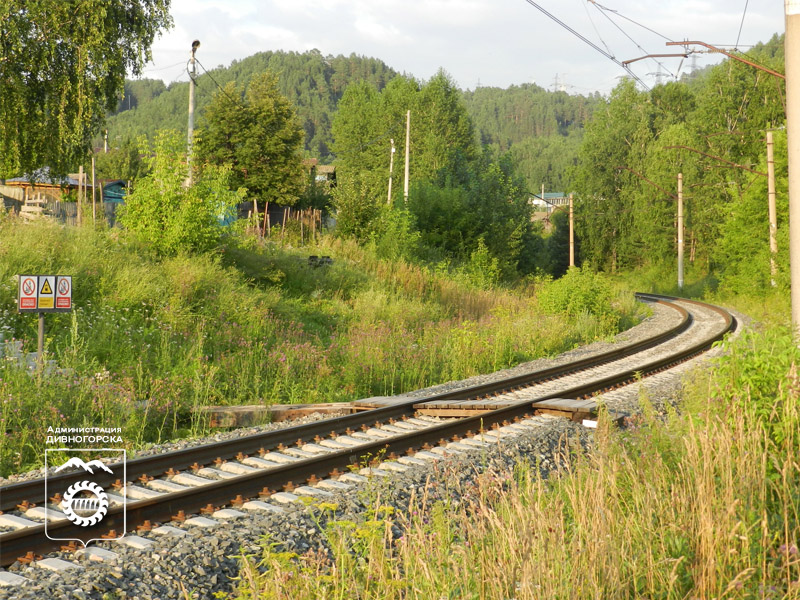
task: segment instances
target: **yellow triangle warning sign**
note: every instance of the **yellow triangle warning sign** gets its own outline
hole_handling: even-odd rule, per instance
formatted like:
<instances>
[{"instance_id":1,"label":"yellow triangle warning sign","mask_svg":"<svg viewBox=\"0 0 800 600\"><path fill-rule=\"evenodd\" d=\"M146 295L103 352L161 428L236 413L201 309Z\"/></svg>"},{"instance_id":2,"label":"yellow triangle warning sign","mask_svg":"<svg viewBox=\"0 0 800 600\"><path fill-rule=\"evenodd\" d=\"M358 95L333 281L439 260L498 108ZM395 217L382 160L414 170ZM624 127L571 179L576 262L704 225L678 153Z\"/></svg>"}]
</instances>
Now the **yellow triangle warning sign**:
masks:
<instances>
[{"instance_id":1,"label":"yellow triangle warning sign","mask_svg":"<svg viewBox=\"0 0 800 600\"><path fill-rule=\"evenodd\" d=\"M40 292L40 294L49 295L53 294L53 292L50 285L48 280L46 278Z\"/></svg>"}]
</instances>

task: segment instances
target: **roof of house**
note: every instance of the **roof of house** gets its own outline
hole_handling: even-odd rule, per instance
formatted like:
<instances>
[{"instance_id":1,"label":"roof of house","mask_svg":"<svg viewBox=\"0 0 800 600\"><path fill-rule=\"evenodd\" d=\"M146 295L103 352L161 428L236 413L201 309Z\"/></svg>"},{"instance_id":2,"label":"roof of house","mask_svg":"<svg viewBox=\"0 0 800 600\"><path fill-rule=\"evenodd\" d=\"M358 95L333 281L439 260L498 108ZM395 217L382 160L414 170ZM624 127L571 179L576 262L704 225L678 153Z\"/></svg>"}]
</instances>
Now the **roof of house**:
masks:
<instances>
[{"instance_id":1,"label":"roof of house","mask_svg":"<svg viewBox=\"0 0 800 600\"><path fill-rule=\"evenodd\" d=\"M563 192L546 192L542 197L542 193L534 194L532 198L548 200L553 199L562 198L568 195Z\"/></svg>"},{"instance_id":2,"label":"roof of house","mask_svg":"<svg viewBox=\"0 0 800 600\"><path fill-rule=\"evenodd\" d=\"M78 179L68 176L58 176L51 173L49 167L43 167L33 172L21 177L6 179L6 184L21 183L34 183L64 186L78 186Z\"/></svg>"}]
</instances>

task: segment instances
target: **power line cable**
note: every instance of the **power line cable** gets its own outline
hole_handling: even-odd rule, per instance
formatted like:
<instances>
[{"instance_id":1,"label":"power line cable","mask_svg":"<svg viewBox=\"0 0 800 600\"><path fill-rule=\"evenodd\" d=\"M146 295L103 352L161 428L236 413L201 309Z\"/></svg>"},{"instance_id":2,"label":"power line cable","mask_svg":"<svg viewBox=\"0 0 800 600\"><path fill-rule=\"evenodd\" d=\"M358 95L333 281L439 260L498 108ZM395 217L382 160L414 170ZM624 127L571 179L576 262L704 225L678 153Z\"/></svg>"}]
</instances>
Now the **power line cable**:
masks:
<instances>
[{"instance_id":1,"label":"power line cable","mask_svg":"<svg viewBox=\"0 0 800 600\"><path fill-rule=\"evenodd\" d=\"M169 69L183 64L183 60L178 62L167 66L149 69L142 71L142 73L148 73L161 71Z\"/></svg>"},{"instance_id":2,"label":"power line cable","mask_svg":"<svg viewBox=\"0 0 800 600\"><path fill-rule=\"evenodd\" d=\"M746 14L749 3L749 0L746 0L741 22L740 24L739 31L737 36L736 45L735 47L738 51L738 46Z\"/></svg>"},{"instance_id":3,"label":"power line cable","mask_svg":"<svg viewBox=\"0 0 800 600\"><path fill-rule=\"evenodd\" d=\"M618 11L614 9L611 9L600 4L594 0L586 0L593 4L599 9L613 13L617 16L630 22L668 41L675 41L670 38L649 27L646 26L622 14Z\"/></svg>"},{"instance_id":4,"label":"power line cable","mask_svg":"<svg viewBox=\"0 0 800 600\"><path fill-rule=\"evenodd\" d=\"M213 76L204 66L200 61L195 58L195 62L201 67L205 74L209 77L219 90L224 94L234 107L240 110L247 110L247 107L241 104L236 102L227 92L216 80ZM197 80L193 78L196 84L197 84Z\"/></svg>"},{"instance_id":5,"label":"power line cable","mask_svg":"<svg viewBox=\"0 0 800 600\"><path fill-rule=\"evenodd\" d=\"M186 69L184 68L182 68L175 77L171 80L169 85L176 82L186 71Z\"/></svg>"},{"instance_id":6,"label":"power line cable","mask_svg":"<svg viewBox=\"0 0 800 600\"><path fill-rule=\"evenodd\" d=\"M649 54L650 53L646 50L625 31L602 9L596 3L592 2L600 13L640 50L645 54ZM658 65L663 68L675 79L677 79L676 75L669 70L660 60L654 60Z\"/></svg>"},{"instance_id":7,"label":"power line cable","mask_svg":"<svg viewBox=\"0 0 800 600\"><path fill-rule=\"evenodd\" d=\"M538 10L565 29L610 60L625 70L632 78L649 91L650 87L643 81L627 66L623 64L614 56L601 48L596 44L550 13L538 4L532 0L526 0L526 2Z\"/></svg>"},{"instance_id":8,"label":"power line cable","mask_svg":"<svg viewBox=\"0 0 800 600\"><path fill-rule=\"evenodd\" d=\"M593 20L586 4L582 0L578 0L583 7L591 24L597 35L598 39L602 42L606 49L610 54L613 54L610 49L608 45L602 37L599 32Z\"/></svg>"}]
</instances>

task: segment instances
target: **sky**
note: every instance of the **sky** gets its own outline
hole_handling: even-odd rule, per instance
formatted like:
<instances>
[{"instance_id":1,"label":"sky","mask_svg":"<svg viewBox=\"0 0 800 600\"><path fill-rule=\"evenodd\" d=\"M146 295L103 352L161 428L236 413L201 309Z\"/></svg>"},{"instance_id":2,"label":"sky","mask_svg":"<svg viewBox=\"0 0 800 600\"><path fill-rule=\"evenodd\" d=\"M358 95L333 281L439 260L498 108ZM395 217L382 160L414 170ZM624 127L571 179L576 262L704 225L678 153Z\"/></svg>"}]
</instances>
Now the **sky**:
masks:
<instances>
[{"instance_id":1,"label":"sky","mask_svg":"<svg viewBox=\"0 0 800 600\"><path fill-rule=\"evenodd\" d=\"M701 41L728 49L737 46L742 51L785 30L782 0L539 0L534 2L604 52L599 51L538 10L529 0L172 0L173 28L157 38L153 46L153 61L146 66L143 76L171 82L188 80L186 65L193 39L202 42L196 57L208 70L265 50L305 51L317 48L323 55L356 54L380 59L395 70L426 81L442 67L462 89L530 83L575 94L608 93L627 72L604 53L621 62L649 54L682 52L682 47L666 47L666 41ZM721 60L720 54L697 53L686 59L675 57L643 60L631 64L632 72L648 87L667 79Z\"/></svg>"}]
</instances>

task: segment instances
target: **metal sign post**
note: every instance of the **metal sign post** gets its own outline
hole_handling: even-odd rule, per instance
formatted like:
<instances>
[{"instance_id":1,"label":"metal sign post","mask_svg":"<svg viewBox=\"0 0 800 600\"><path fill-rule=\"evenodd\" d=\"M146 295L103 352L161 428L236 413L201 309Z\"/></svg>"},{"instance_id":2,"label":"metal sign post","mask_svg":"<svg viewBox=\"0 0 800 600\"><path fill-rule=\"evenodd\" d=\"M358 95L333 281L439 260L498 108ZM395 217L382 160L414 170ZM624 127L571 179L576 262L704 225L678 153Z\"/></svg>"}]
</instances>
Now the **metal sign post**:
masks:
<instances>
[{"instance_id":1,"label":"metal sign post","mask_svg":"<svg viewBox=\"0 0 800 600\"><path fill-rule=\"evenodd\" d=\"M71 276L42 275L18 275L18 312L23 313L38 313L37 368L41 371L44 365L45 313L71 312L72 308L72 285Z\"/></svg>"}]
</instances>

